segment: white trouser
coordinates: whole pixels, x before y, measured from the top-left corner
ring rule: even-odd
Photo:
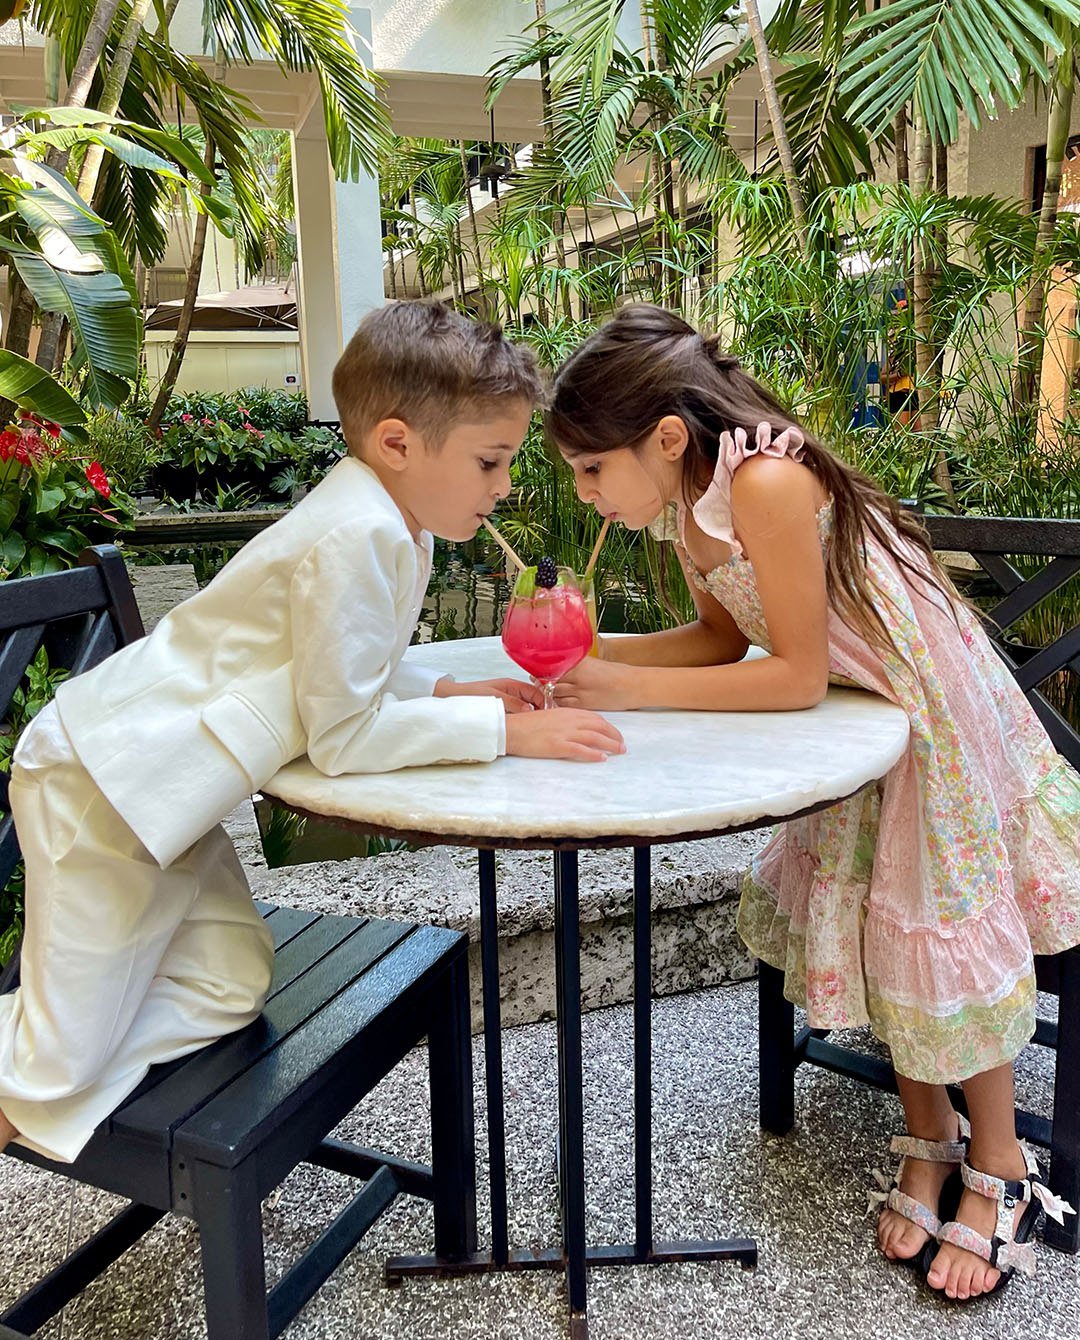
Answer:
[[[240,862],[223,828],[215,828],[163,871],[102,795],[75,756],[55,710],[50,706],[37,718],[17,748],[10,785],[11,805],[26,865],[25,929],[19,990],[0,998],[0,1109],[20,1133],[21,1143],[56,1160],[73,1161],[96,1128],[138,1084],[152,1064],[179,1057],[251,1022],[262,1008],[272,971],[273,943],[253,902]]]

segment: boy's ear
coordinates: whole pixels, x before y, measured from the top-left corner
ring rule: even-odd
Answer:
[[[401,419],[388,419],[379,422],[375,427],[372,434],[374,452],[380,463],[393,470],[400,471],[405,469],[410,459],[419,449],[419,441],[412,429]]]

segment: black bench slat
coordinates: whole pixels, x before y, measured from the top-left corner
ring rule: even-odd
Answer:
[[[4,582],[4,628],[10,628],[55,621],[107,608],[109,599],[101,573],[94,567],[87,566],[41,576],[10,579]]]
[[[425,925],[417,928],[347,987],[318,1009],[304,1024],[192,1116],[175,1133],[174,1144],[178,1157],[196,1157],[221,1166],[233,1166],[269,1138],[274,1129],[288,1123],[312,1092],[328,1082],[328,1070],[353,1067],[357,1060],[349,1053],[355,1044],[368,1046],[367,1032],[377,1026],[381,1016],[401,1008],[406,991],[426,988],[428,975],[461,945],[456,932]]]
[[[351,951],[360,961],[368,951],[368,945],[355,939],[356,935],[368,922],[364,919],[325,917],[318,917],[283,944],[276,954],[272,981],[267,1000],[273,1000],[283,991],[295,983],[348,939]]]
[[[72,676],[95,666],[117,650],[118,644],[115,629],[107,614],[98,615],[88,630],[71,667]]]
[[[996,554],[1023,554],[1035,556],[1080,556],[1080,521],[1070,520],[1019,518],[997,518],[920,514],[919,519],[929,532],[935,549]]]
[[[263,915],[264,921],[272,937],[276,952],[320,918],[321,914],[303,909],[279,908],[267,906],[268,910]]]
[[[989,616],[1000,629],[1006,629],[1032,610],[1042,599],[1058,590],[1067,583],[1080,568],[1080,558],[1059,558],[1054,559],[1040,571],[1025,581],[1008,595],[991,610]]]
[[[1052,675],[1058,673],[1080,654],[1080,624],[1069,630],[1014,671],[1016,680],[1025,692],[1032,690]]]
[[[284,945],[276,947],[273,975],[267,996],[267,1005],[332,948],[353,933],[363,922],[354,919],[322,918],[317,914],[281,908],[286,915],[280,922]],[[140,1084],[119,1106],[109,1119],[116,1134],[124,1134],[123,1128],[116,1124],[118,1115],[193,1062],[192,1056],[188,1055],[153,1067]],[[336,934],[324,935],[300,946],[295,943],[313,924],[324,920],[330,928],[336,927]],[[238,1034],[232,1034],[209,1045],[208,1050],[222,1051]],[[289,949],[289,955],[283,962],[280,949]]]
[[[986,574],[990,576],[1004,593],[1011,594],[1024,584],[1024,577],[1013,565],[1000,555],[974,551],[973,556]]]
[[[121,1134],[136,1135],[166,1148],[173,1129],[277,1047],[317,1011],[327,996],[339,993],[412,930],[411,925],[373,920],[361,926],[268,1001],[260,1018],[237,1033],[226,1036],[193,1055],[181,1069],[134,1102],[123,1105],[113,1116],[113,1128]]]
[[[35,656],[44,639],[45,624],[39,623],[13,631],[6,639],[0,654],[0,713],[6,713],[14,693],[22,681],[28,666]]]

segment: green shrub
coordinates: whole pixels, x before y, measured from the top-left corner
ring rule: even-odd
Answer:
[[[238,430],[222,419],[196,419],[186,411],[178,421],[163,426],[159,445],[161,454],[154,477],[162,492],[177,500],[193,499],[198,494],[204,501],[216,497],[219,488],[255,490],[255,498],[276,495],[288,497],[295,488],[315,483],[340,455],[341,441],[332,430],[306,427],[293,436],[278,430],[260,430],[248,421]]]
[[[308,403],[303,392],[291,392],[263,387],[249,387],[234,393],[192,393],[171,397],[164,418],[171,423],[189,415],[194,422],[206,419],[223,422],[235,429],[242,429],[247,423],[262,431],[276,431],[291,434],[300,433],[308,423]]]
[[[95,413],[86,424],[88,439],[87,454],[100,463],[106,474],[116,486],[130,493],[136,492],[152,468],[159,462],[163,455],[160,443],[139,420],[122,411],[110,411],[102,409]]]

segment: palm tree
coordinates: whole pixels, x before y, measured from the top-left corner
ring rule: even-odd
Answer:
[[[1015,391],[1018,404],[1023,407],[1033,406],[1037,402],[1042,370],[1047,277],[1051,264],[1057,226],[1063,166],[1068,144],[1074,91],[1077,75],[1075,64],[1076,29],[1060,20],[1056,27],[1063,49],[1054,59],[1047,107],[1046,174],[1030,283],[1026,295],[1019,334]]]
[[[804,255],[809,257],[810,247],[805,205],[795,165],[783,110],[773,72],[769,48],[756,0],[743,0],[774,138],[792,208],[795,226]]]
[[[1047,257],[1053,241],[1074,80],[1074,53],[1080,10],[1077,0],[1042,0],[1034,6],[1025,0],[970,0],[962,6],[947,0],[919,0],[858,15],[852,10],[837,13],[836,24],[846,32],[843,89],[853,97],[850,114],[873,132],[885,128],[911,101],[917,126],[931,146],[955,143],[961,113],[979,130],[984,115],[1019,106],[1034,84],[1048,85],[1047,178],[1019,343],[1016,388],[1018,409],[1032,405],[1037,397],[1042,351]],[[929,178],[926,170],[915,174],[916,184]]]

